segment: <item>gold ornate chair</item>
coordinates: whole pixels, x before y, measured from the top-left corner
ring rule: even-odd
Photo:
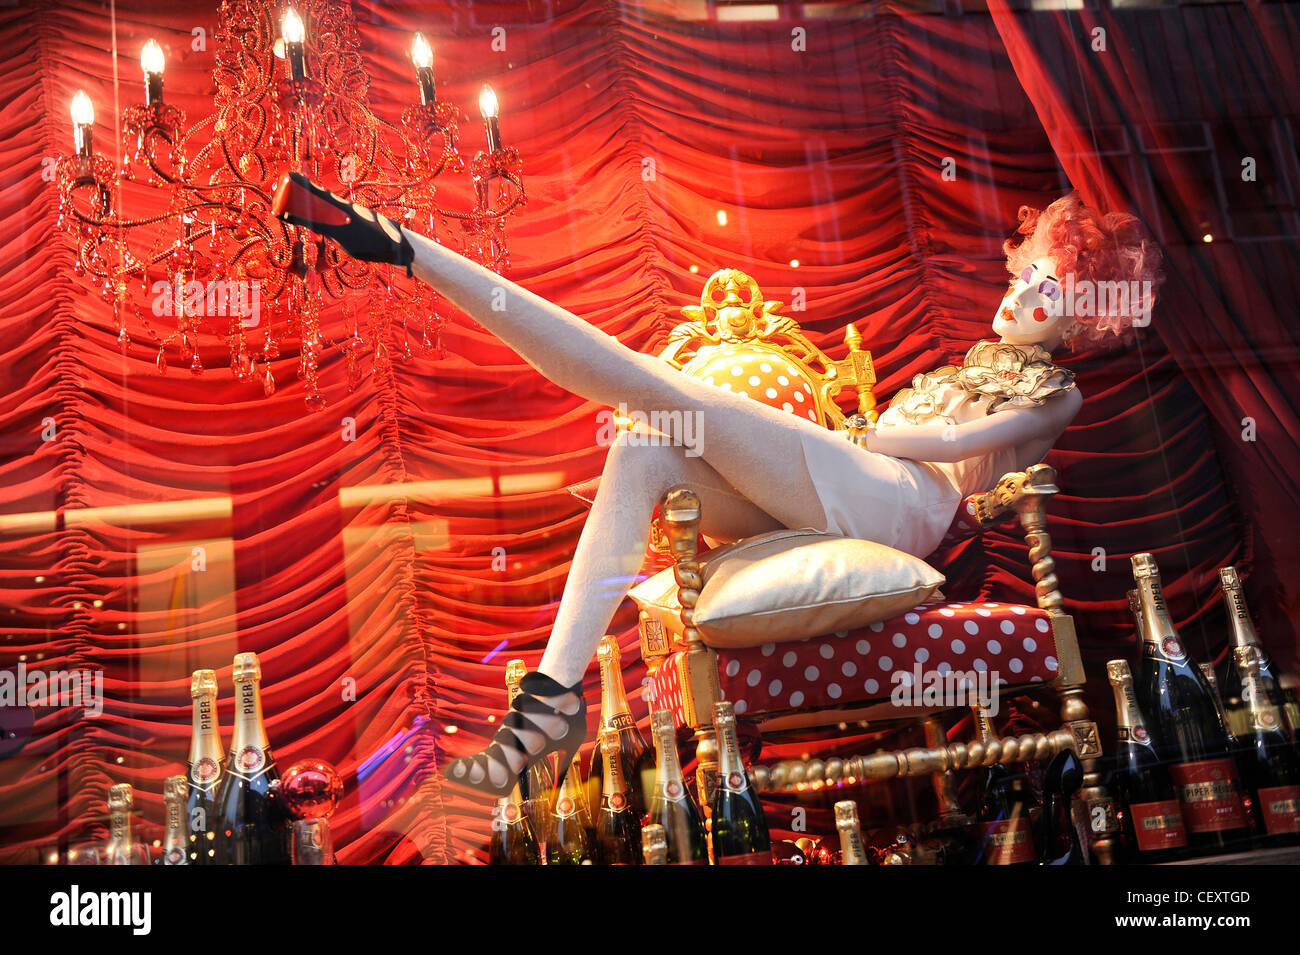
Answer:
[[[1036,608],[989,602],[944,602],[934,598],[901,616],[854,631],[738,649],[711,649],[693,624],[692,614],[702,586],[699,545],[700,501],[688,487],[672,490],[660,504],[651,543],[672,560],[681,608],[682,631],[673,635],[652,614],[640,613],[640,647],[652,680],[653,707],[672,709],[679,726],[690,726],[696,738],[697,780],[707,803],[716,779],[716,749],[711,722],[713,702],[727,698],[761,732],[872,719],[899,719],[899,710],[889,704],[893,657],[921,661],[925,673],[988,668],[1012,676],[998,691],[1007,696],[1046,683],[1060,698],[1062,726],[1056,731],[982,741],[949,743],[935,712],[921,707],[908,713],[925,721],[927,746],[894,752],[755,767],[756,786],[770,790],[861,784],[903,776],[931,775],[942,812],[955,811],[953,771],[1007,762],[1046,760],[1062,750],[1073,749],[1086,771],[1079,798],[1086,804],[1093,858],[1104,864],[1113,862],[1116,828],[1114,806],[1100,782],[1100,741],[1083,694],[1084,672],[1072,618],[1064,612],[1045,522],[1047,501],[1057,492],[1054,469],[1042,464],[1004,476],[993,490],[967,499],[949,536],[966,536],[1015,517],[1024,532],[1037,599]],[[845,386],[858,389],[858,415],[874,417],[874,371],[855,328],[847,327],[848,358],[834,362],[807,339],[793,320],[780,314],[781,303],[765,301],[752,279],[736,270],[721,270],[707,281],[700,306],[682,309],[688,320],[674,330],[661,356],[688,375],[749,383],[748,396],[837,429],[852,429],[866,422],[844,416],[833,400]]]

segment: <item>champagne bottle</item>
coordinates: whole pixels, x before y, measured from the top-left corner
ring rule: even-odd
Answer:
[[[109,823],[109,837],[104,850],[104,864],[113,865],[130,865],[134,864],[137,853],[132,824],[133,798],[133,789],[130,784],[120,783],[110,787],[108,799]]]
[[[1037,860],[1030,813],[1031,801],[1025,775],[997,762],[983,771],[977,779],[977,816],[982,829],[982,856],[984,864],[997,865],[1034,864]],[[998,737],[987,709],[976,704],[972,710],[979,740],[986,747]]]
[[[222,774],[223,753],[217,714],[217,679],[215,670],[201,669],[192,672],[191,687],[193,729],[187,768],[188,788],[185,810],[187,818],[189,863],[196,865],[215,864],[215,839],[217,827],[215,801]]]
[[[840,856],[842,865],[869,865],[869,860],[863,843],[856,802],[845,800],[834,803],[834,813],[841,846]]]
[[[284,820],[270,799],[270,793],[279,776],[264,726],[259,688],[261,673],[257,654],[249,652],[235,655],[232,677],[235,687],[236,704],[231,747],[215,804],[216,819],[215,861],[223,865],[289,865],[290,857]]]
[[[545,857],[545,849],[550,837],[551,805],[555,779],[549,758],[536,761],[520,778],[519,788],[533,833]],[[511,705],[520,692],[520,682],[527,671],[527,664],[521,659],[512,659],[506,663],[505,681]]]
[[[189,834],[185,808],[188,795],[188,781],[184,775],[174,775],[166,778],[164,785],[164,798],[166,829],[162,847],[162,857],[161,861],[163,865],[189,865]]]
[[[667,845],[665,831],[662,825],[653,823],[646,826],[642,831],[642,848],[645,865],[667,865]]]
[[[640,814],[631,802],[628,785],[623,774],[621,751],[621,737],[619,731],[611,726],[600,731],[599,746],[602,757],[603,777],[600,808],[596,824],[597,849],[603,863],[609,865],[640,865],[643,859]]]
[[[1228,737],[1201,672],[1187,654],[1167,610],[1158,570],[1151,554],[1138,554],[1131,558],[1142,613],[1143,647],[1140,677],[1136,687],[1139,707],[1148,718],[1158,754],[1170,766],[1170,774],[1179,789],[1190,844],[1196,848],[1223,849],[1245,836],[1247,824],[1237,770],[1230,753]]]
[[[657,754],[657,774],[648,814],[649,821],[661,825],[665,833],[668,864],[706,865],[708,860],[708,843],[700,812],[684,781],[676,745],[676,732],[671,711],[657,710],[651,716]]]
[[[623,777],[628,787],[628,795],[637,813],[643,816],[647,810],[646,792],[653,786],[655,774],[654,752],[647,745],[632,717],[624,686],[620,650],[616,637],[607,634],[600,642],[597,652],[601,678],[601,706],[599,731],[613,727],[619,734]],[[599,746],[593,751],[590,771],[589,800],[592,805],[600,805],[602,800],[600,788],[604,777],[602,764],[603,754]]]
[[[498,800],[493,813],[493,830],[489,848],[489,865],[542,865],[542,855],[533,831],[518,784],[509,795]]]
[[[750,782],[740,753],[733,704],[725,700],[714,703],[714,725],[717,736],[719,760],[717,784],[711,809],[711,841],[714,862],[720,864],[773,865],[771,842],[761,802]]]
[[[1251,798],[1258,829],[1270,845],[1300,845],[1300,761],[1284,724],[1280,709],[1268,699],[1263,686],[1263,654],[1259,646],[1236,646],[1233,653],[1250,721],[1250,730],[1238,735],[1244,779]]]
[[[1280,709],[1285,707],[1284,695],[1280,685],[1279,675],[1271,659],[1260,643],[1244,598],[1243,588],[1235,567],[1229,566],[1219,569],[1221,591],[1227,613],[1229,631],[1227,663],[1222,684],[1223,700],[1228,727],[1234,736],[1250,737],[1254,731],[1253,718],[1250,705],[1242,696],[1241,672],[1235,657],[1235,649],[1253,647],[1259,649],[1260,667],[1260,686],[1264,691],[1269,704]]]
[[[1133,855],[1142,862],[1158,862],[1174,857],[1187,846],[1187,836],[1177,789],[1155,751],[1154,743],[1138,703],[1129,664],[1121,659],[1107,662],[1107,673],[1114,697],[1117,719],[1117,740],[1112,791],[1121,806],[1125,838]]]
[[[598,861],[591,835],[592,825],[586,809],[579,763],[576,754],[559,787],[553,804],[546,848],[548,865],[571,865],[594,864]]]

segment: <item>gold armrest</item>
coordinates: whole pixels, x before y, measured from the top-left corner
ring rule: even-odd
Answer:
[[[1004,476],[991,491],[975,498],[976,516],[983,527],[989,527],[1009,513],[1017,514],[1025,535],[1038,606],[1054,618],[1065,616],[1064,605],[1051,551],[1051,539],[1046,529],[1046,505],[1049,498],[1059,492],[1054,468],[1044,464],[1037,464],[1021,472],[1013,472]]]
[[[1023,471],[1009,473],[1003,476],[992,490],[975,498],[977,518],[982,526],[990,527],[1005,515],[1013,512],[1023,517],[1025,509],[1045,507],[1047,497],[1060,492],[1055,483],[1056,473],[1052,467],[1039,463]]]

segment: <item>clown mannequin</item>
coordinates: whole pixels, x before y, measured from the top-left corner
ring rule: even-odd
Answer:
[[[608,455],[595,501],[577,546],[551,636],[537,672],[526,675],[511,710],[487,751],[449,763],[446,779],[497,796],[507,793],[526,766],[558,749],[561,769],[586,736],[582,680],[596,647],[643,560],[653,508],[667,490],[686,483],[702,499],[702,532],[712,540],[735,540],[784,527],[806,528],[873,541],[925,558],[937,546],[964,496],[989,489],[1002,474],[1038,463],[1082,407],[1071,373],[1051,363],[1050,352],[1066,342],[1124,334],[1153,304],[1149,292],[1122,313],[1076,318],[1064,300],[1067,273],[1074,282],[1137,281],[1153,287],[1159,256],[1133,216],[1101,216],[1068,195],[1041,212],[1022,208],[1019,234],[1006,247],[1012,280],[991,324],[1000,341],[974,345],[962,365],[919,376],[855,445],[837,432],[684,374],[653,356],[633,351],[589,323],[445,247],[320,189],[295,173],[277,191],[276,210],[286,221],[313,228],[358,258],[403,265],[498,337],[550,381],[595,403],[632,408],[671,421],[693,416],[699,443],[675,442],[615,441]],[[718,311],[741,306],[733,291]]]

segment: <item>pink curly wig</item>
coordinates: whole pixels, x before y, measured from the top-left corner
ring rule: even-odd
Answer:
[[[1136,339],[1135,323],[1140,315],[1149,316],[1162,276],[1159,267],[1163,256],[1138,218],[1126,213],[1102,214],[1083,204],[1076,193],[1069,193],[1042,210],[1021,206],[1017,234],[1003,244],[1009,272],[1016,277],[1032,262],[1045,256],[1053,260],[1062,279],[1072,274],[1074,283],[1126,282],[1137,293],[1135,302],[1131,296],[1123,308],[1106,310],[1103,306],[1117,304],[1097,295],[1097,314],[1075,317],[1063,338],[1073,349],[1084,342],[1097,343],[1113,335],[1124,343]]]

